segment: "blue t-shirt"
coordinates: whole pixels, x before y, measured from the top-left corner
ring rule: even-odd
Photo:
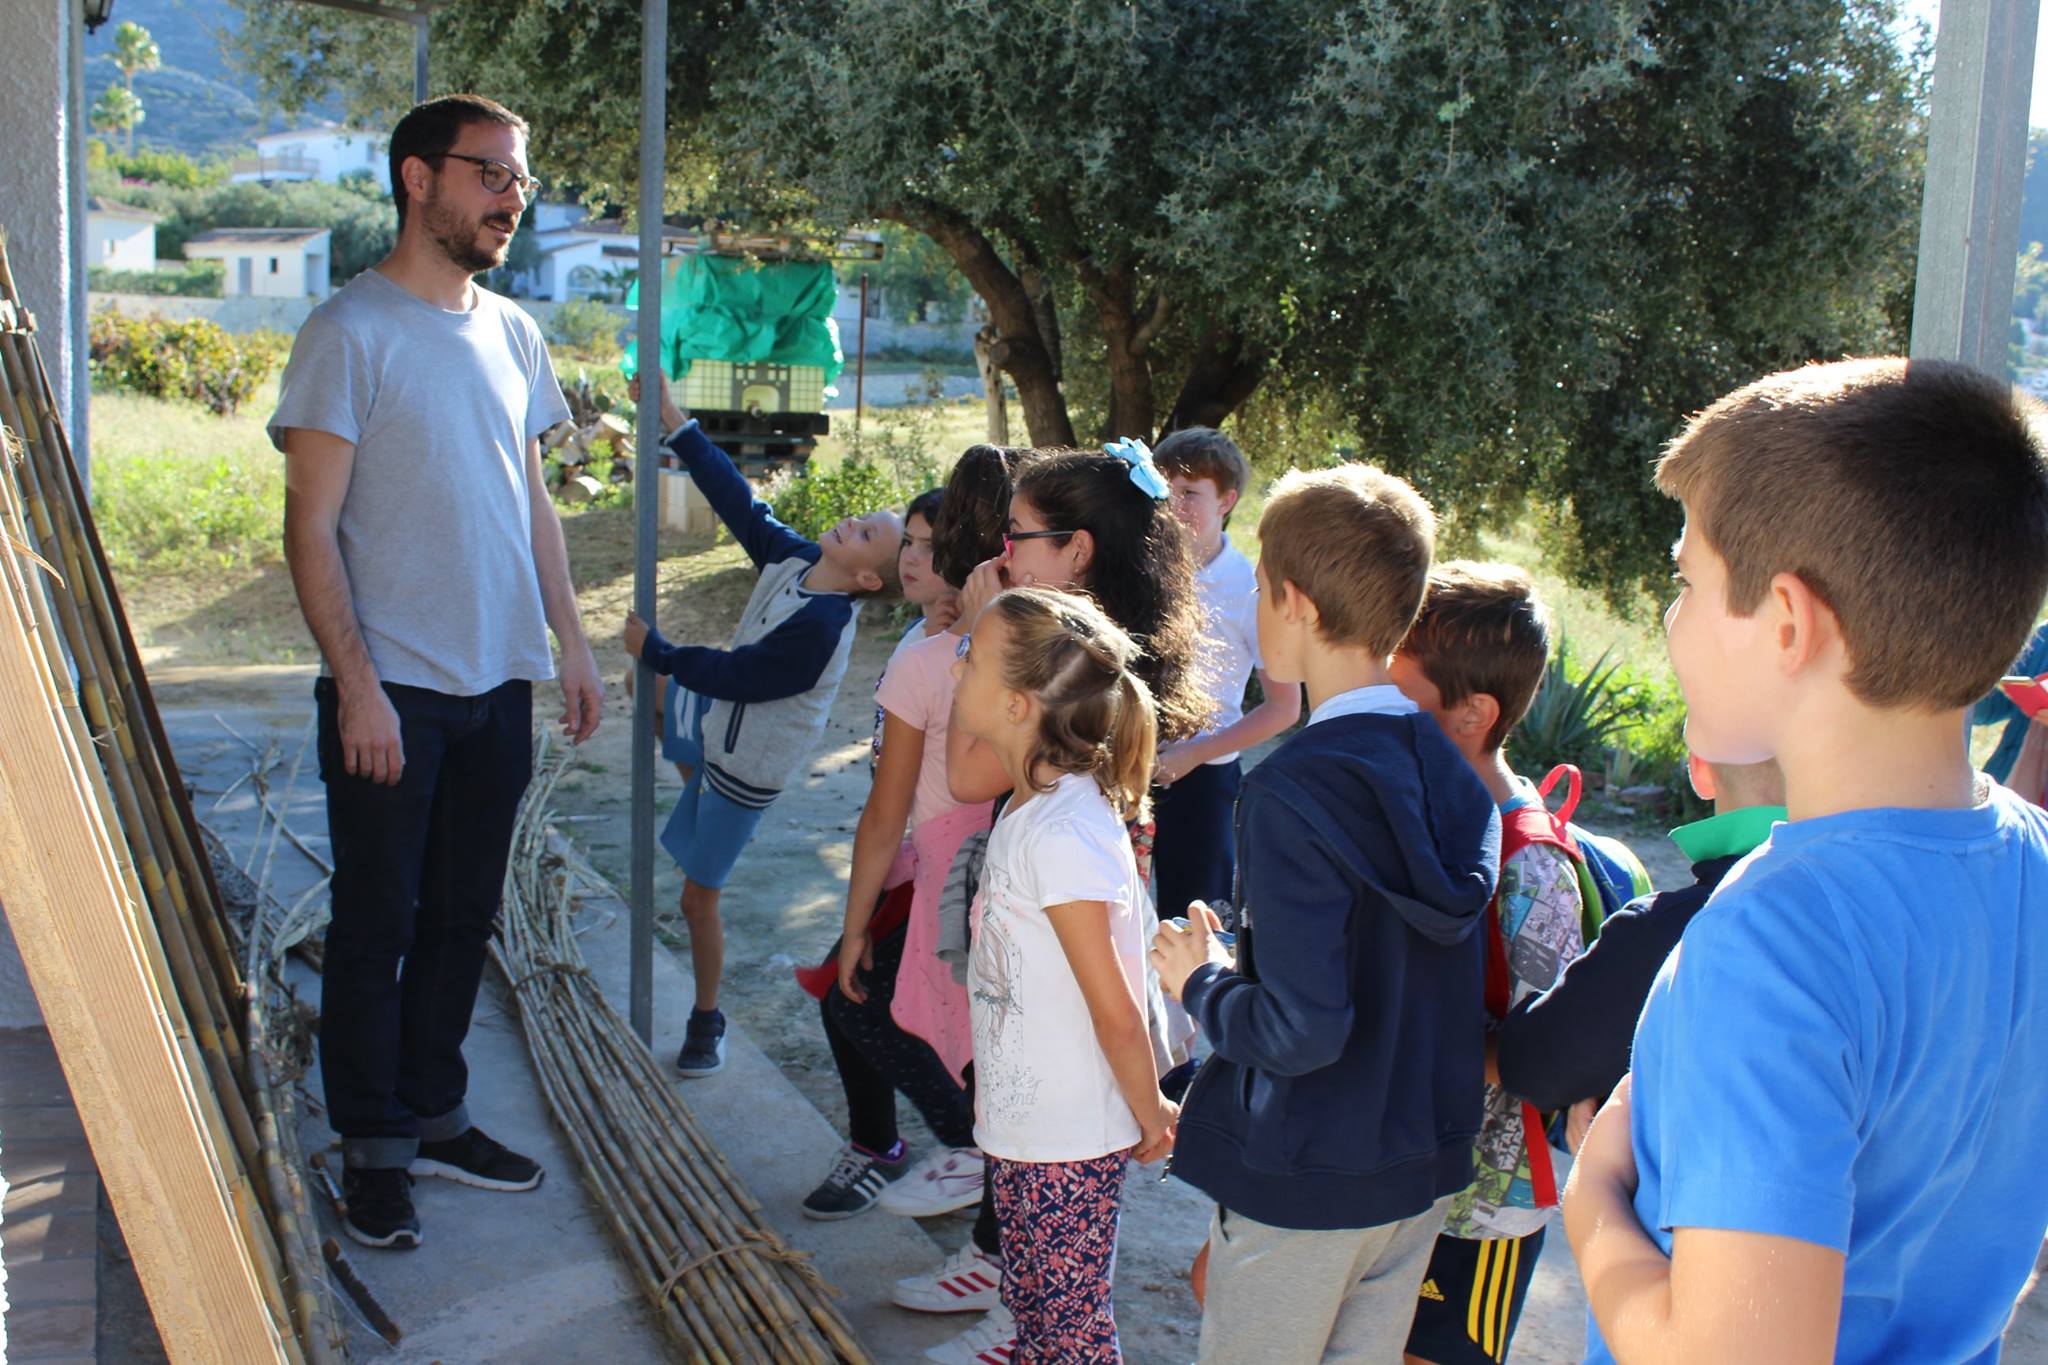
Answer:
[[[1792,1237],[1846,1253],[1838,1361],[1964,1362],[1996,1359],[2002,1330],[2048,1229],[2048,1185],[2041,1163],[2048,1104],[2048,814],[1986,782],[1972,810],[1865,810],[1777,826],[1771,840],[1732,871],[1662,968],[1636,1030],[1632,1140],[1639,1173],[1635,1215],[1668,1254],[1674,1227],[1738,1230]],[[1589,1360],[1611,1361],[1596,1329],[1589,1334]]]

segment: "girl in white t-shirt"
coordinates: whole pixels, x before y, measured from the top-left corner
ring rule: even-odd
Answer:
[[[1016,1362],[1088,1362],[1120,1359],[1110,1299],[1116,1231],[1129,1157],[1150,1163],[1170,1151],[1178,1108],[1161,1094],[1143,1009],[1145,896],[1124,822],[1142,814],[1156,743],[1150,691],[1132,671],[1139,649],[1087,599],[1046,589],[1021,588],[994,597],[963,644],[953,722],[989,744],[1012,783],[1012,797],[990,835],[967,976],[976,1077],[975,1137],[988,1162],[1004,1256],[1002,1303],[1015,1320]]]

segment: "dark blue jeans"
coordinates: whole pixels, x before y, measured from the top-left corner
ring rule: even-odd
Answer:
[[[531,777],[531,683],[513,680],[477,697],[458,697],[409,686],[384,684],[400,722],[405,765],[398,784],[386,786],[346,773],[340,742],[335,685],[325,676],[316,683],[320,771],[326,787],[334,872],[323,972],[320,1052],[330,1124],[342,1139],[348,1166],[405,1167],[421,1141],[456,1137],[470,1125],[465,1100],[468,1076],[462,1054],[497,914],[518,805]]]
[[[1202,764],[1170,786],[1153,790],[1153,811],[1156,829],[1153,853],[1153,880],[1159,917],[1165,919],[1186,915],[1190,901],[1212,903],[1233,898],[1235,863],[1233,812],[1242,781],[1241,762],[1234,760],[1227,764]]]

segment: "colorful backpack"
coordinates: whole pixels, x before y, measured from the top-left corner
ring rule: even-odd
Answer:
[[[1563,850],[1576,870],[1582,904],[1582,937],[1587,948],[1595,941],[1607,917],[1654,888],[1639,859],[1620,841],[1588,831],[1569,822],[1582,796],[1582,775],[1574,765],[1562,764],[1553,769],[1537,787],[1539,801],[1502,815],[1501,864],[1531,844],[1544,844]],[[1543,1116],[1534,1106],[1524,1102],[1522,1106],[1534,1199],[1539,1208],[1557,1204],[1558,1195]],[[1488,906],[1485,1005],[1494,1021],[1506,1018],[1512,989],[1505,943],[1496,907]],[[1561,777],[1567,781],[1566,797],[1558,811],[1549,810],[1548,799]]]

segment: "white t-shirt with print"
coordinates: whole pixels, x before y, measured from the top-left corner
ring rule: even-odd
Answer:
[[[1005,810],[990,836],[968,973],[976,1080],[976,1142],[985,1153],[1020,1162],[1065,1162],[1097,1158],[1133,1146],[1142,1135],[1096,1037],[1088,1006],[1045,909],[1073,901],[1106,902],[1111,939],[1136,1003],[1144,1000],[1144,893],[1126,829],[1093,777],[1068,774],[1053,788]]]

